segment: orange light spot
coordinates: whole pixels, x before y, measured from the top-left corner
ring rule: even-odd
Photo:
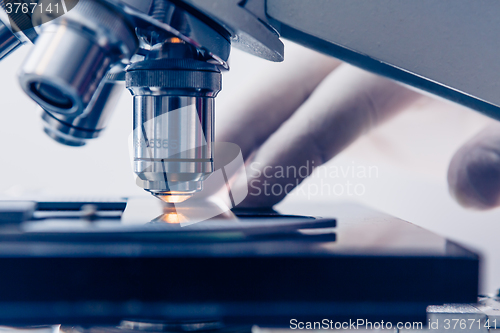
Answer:
[[[169,214],[164,214],[163,219],[164,222],[171,224],[177,224],[181,223],[181,220],[179,214],[175,213],[167,213]]]

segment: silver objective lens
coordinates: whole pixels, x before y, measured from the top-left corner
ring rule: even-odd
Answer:
[[[21,41],[17,38],[9,28],[1,21],[0,22],[0,60],[2,59],[10,53],[12,52],[20,46],[22,45]]]
[[[70,146],[82,146],[86,144],[89,139],[98,138],[106,127],[120,97],[124,90],[125,84],[124,82],[125,76],[124,72],[114,74],[108,74],[101,84],[87,108],[83,114],[75,117],[70,115],[56,114],[42,109],[42,117],[45,133],[59,143]]]
[[[86,110],[101,82],[111,67],[121,61],[128,61],[139,45],[133,28],[119,12],[98,0],[81,0],[71,11],[57,19],[43,25],[41,33],[37,39],[34,48],[28,57],[19,75],[21,86],[42,108],[51,113],[78,116]]]
[[[159,60],[150,60],[132,65],[127,71],[127,87],[134,96],[134,170],[138,177],[138,185],[169,202],[174,202],[180,197],[190,195],[202,189],[202,183],[213,171],[212,143],[214,139],[214,100],[221,87],[221,74],[216,66],[200,61],[188,59],[163,59]]]

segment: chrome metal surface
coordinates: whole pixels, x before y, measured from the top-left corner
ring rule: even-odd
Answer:
[[[22,45],[21,41],[18,39],[2,21],[0,21],[0,60],[2,59],[10,53],[17,49],[18,47]]]
[[[108,3],[119,8],[130,17],[137,28],[140,36],[148,38],[155,34],[174,36],[198,49],[205,59],[213,62],[221,66],[222,68],[229,69],[227,62],[229,56],[231,45],[228,34],[218,23],[213,22],[206,16],[194,11],[185,9],[178,5],[183,3],[179,2],[174,3],[167,0],[158,0],[156,1],[146,0],[116,0],[102,0]],[[141,46],[148,52],[155,46],[147,42]],[[178,17],[182,17],[183,25],[179,25]]]
[[[201,182],[213,171],[212,144],[214,137],[213,127],[214,123],[214,97],[193,96],[138,95],[134,97],[134,170],[138,176],[139,185],[152,193],[176,191],[186,193],[193,193],[201,190],[202,186]]]
[[[191,45],[174,38],[162,45],[161,59],[156,57],[132,64],[127,68],[126,85],[134,97],[134,170],[137,175],[137,185],[168,202],[173,202],[202,190],[202,183],[214,170],[212,142],[214,141],[214,99],[221,88],[221,74],[217,66],[198,59],[198,55]],[[167,195],[176,195],[167,199]]]
[[[78,2],[75,8],[63,16],[44,25],[33,50],[26,61],[19,76],[21,85],[26,92],[47,111],[75,116],[82,114],[89,104],[101,81],[112,66],[120,62],[128,62],[138,47],[138,41],[132,27],[124,16],[118,11],[106,6],[102,2],[94,0],[87,0]]]
[[[84,146],[89,139],[97,138],[106,127],[120,97],[125,89],[124,81],[119,81],[104,79],[89,105],[83,114],[75,117],[70,115],[55,114],[42,109],[42,117],[44,124],[44,131],[52,138],[59,143],[71,146]]]
[[[232,45],[244,51],[265,59],[278,62],[283,61],[284,55],[284,44],[279,40],[279,35],[276,31],[267,21],[265,13],[266,7],[266,1],[262,0],[245,1],[237,0],[184,0],[185,3],[199,11],[229,31]],[[261,8],[258,12],[254,9]]]
[[[33,8],[33,4],[38,4],[39,0],[2,0],[0,3],[0,21],[11,30],[21,43],[32,43],[37,39],[38,34],[32,22],[32,10],[23,10],[22,5],[23,2],[27,4]],[[14,10],[17,6],[16,3],[20,3],[20,10]],[[8,3],[15,7],[6,8]]]

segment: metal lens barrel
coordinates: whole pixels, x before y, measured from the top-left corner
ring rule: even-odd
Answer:
[[[221,87],[221,74],[217,66],[201,61],[189,59],[162,59],[145,61],[132,65],[127,72],[127,87],[132,93],[134,97],[134,170],[138,177],[138,185],[158,196],[167,195],[189,195],[202,189],[202,183],[213,171],[213,162],[212,143],[214,139],[214,100]]]
[[[0,60],[15,50],[22,45],[21,41],[17,38],[11,30],[0,20]]]
[[[44,109],[50,112],[76,116],[83,113],[91,101],[101,82],[111,67],[124,59],[128,59],[136,52],[138,41],[133,28],[122,15],[114,9],[97,0],[86,0],[78,3],[74,9],[57,19],[43,25],[41,33],[37,39],[33,50],[28,57],[22,69],[19,77],[22,88]]]
[[[124,86],[125,72],[111,73],[106,76],[92,100],[83,114],[76,116],[53,113],[42,109],[42,117],[45,133],[59,143],[70,146],[82,146],[86,144],[89,139],[98,138],[106,127],[120,97],[124,90]]]

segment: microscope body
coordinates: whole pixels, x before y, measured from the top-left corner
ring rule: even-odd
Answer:
[[[500,52],[500,43],[496,41],[494,27],[500,24],[495,18],[500,9],[500,5],[493,1],[470,1],[462,0],[403,2],[395,0],[366,1],[314,0],[45,0],[28,2],[34,8],[24,12],[26,0],[1,0],[0,31],[0,58],[13,52],[24,43],[34,42],[35,46],[19,73],[19,80],[25,92],[40,105],[46,133],[60,143],[78,147],[99,135],[105,127],[117,99],[125,84],[134,97],[134,166],[139,186],[168,202],[182,201],[201,190],[205,179],[213,172],[214,100],[221,88],[221,71],[228,70],[227,60],[232,46],[271,61],[283,61],[284,49],[280,37],[286,38],[358,66],[470,107],[500,120],[500,98],[498,92],[500,65],[495,59]],[[56,5],[64,10],[53,12]]]
[[[134,97],[134,167],[138,185],[167,202],[178,203],[199,192],[214,171],[214,132],[215,98],[221,89],[221,71],[227,70],[231,45],[270,61],[283,61],[284,49],[280,36],[366,69],[463,104],[500,120],[500,97],[496,94],[500,67],[496,59],[500,46],[495,34],[500,4],[485,0],[398,1],[391,0],[153,0],[0,0],[0,59],[26,43],[36,43],[20,72],[19,79],[24,91],[40,105],[46,133],[61,144],[79,147],[100,136],[125,85]],[[336,219],[316,219],[296,206],[290,216],[271,211],[235,211],[240,222],[210,221],[206,230],[179,226],[179,214],[165,214],[164,206],[158,204],[158,216],[148,223],[149,206],[120,202],[36,202],[40,211],[20,220],[21,232],[9,225],[0,229],[0,260],[6,274],[0,275],[1,302],[0,321],[14,325],[66,323],[76,327],[72,332],[83,332],[74,323],[114,325],[125,318],[120,328],[127,330],[174,332],[230,332],[215,319],[232,324],[281,326],[290,320],[289,313],[316,318],[380,318],[425,320],[425,309],[430,304],[473,303],[478,293],[479,257],[443,238],[395,218],[356,206],[314,207],[314,215],[327,216],[333,212],[341,222],[336,230]],[[53,229],[50,212],[65,213],[67,229]],[[449,319],[449,311],[467,316],[463,306],[452,307],[442,316]],[[123,221],[135,211],[140,213],[128,225]],[[48,12],[48,7],[65,8],[61,13]],[[5,212],[0,209],[0,222],[5,223]],[[122,222],[103,221],[106,216]],[[33,12],[22,12],[32,4]],[[162,323],[166,317],[176,321]]]

